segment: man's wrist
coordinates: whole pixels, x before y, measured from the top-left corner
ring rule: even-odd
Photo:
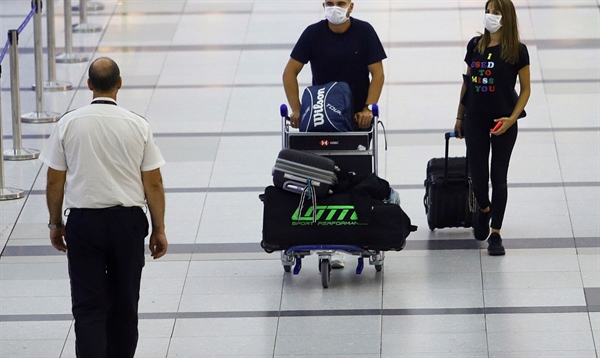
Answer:
[[[165,227],[164,225],[160,226],[154,226],[153,224],[152,228],[152,232],[155,233],[164,233],[165,231]]]
[[[64,226],[64,223],[61,221],[57,223],[48,223],[48,228],[51,229],[56,229],[60,228]]]

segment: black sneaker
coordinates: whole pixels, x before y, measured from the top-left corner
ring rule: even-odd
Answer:
[[[488,246],[487,250],[489,255],[492,256],[498,256],[505,255],[505,250],[502,244],[502,240],[500,235],[496,233],[492,233],[489,238],[488,241]]]
[[[475,239],[481,241],[485,241],[488,237],[490,233],[490,224],[489,224],[491,216],[491,210],[486,213],[482,212],[481,210],[477,210],[475,215],[473,227],[473,231]]]

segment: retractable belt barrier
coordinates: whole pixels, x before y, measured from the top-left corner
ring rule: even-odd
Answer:
[[[17,30],[9,30],[7,40],[0,55],[0,81],[2,74],[2,62],[10,49],[11,77],[11,93],[13,118],[15,114],[15,109],[20,107],[15,105],[15,100],[19,102],[19,86],[13,89],[13,84],[16,80],[18,84],[18,62],[17,49],[18,35],[26,26],[34,15],[37,9],[37,3],[32,3],[32,9]],[[16,199],[23,197],[23,190],[14,188],[5,187],[5,174],[4,159],[12,160],[14,154],[19,152],[21,143],[20,122],[20,116],[16,117],[19,122],[16,126],[13,119],[13,141],[15,148],[4,153],[2,123],[2,112],[1,89],[0,92],[0,153],[3,153],[0,156],[0,201]]]
[[[48,81],[44,83],[44,89],[48,91],[64,91],[72,89],[72,84],[68,82],[56,80],[56,60],[55,49],[56,45],[55,36],[54,7],[54,0],[46,0],[46,10],[47,32],[47,52],[48,74]],[[35,86],[33,88],[35,91]]]
[[[102,26],[94,24],[89,24],[87,21],[87,13],[88,9],[87,0],[79,0],[79,13],[80,23],[74,26],[72,30],[76,33],[93,33],[102,31]]]
[[[61,54],[56,57],[56,62],[61,63],[79,63],[88,61],[88,57],[84,55],[73,54],[73,44],[72,35],[73,31],[72,18],[72,9],[71,0],[64,0],[64,17],[65,39],[65,53]]]
[[[19,57],[18,56],[18,41],[19,35],[38,11],[40,4],[33,2],[31,10],[23,22],[18,29],[12,29],[8,31],[8,38],[6,43],[5,50],[8,50],[10,61],[11,106],[12,122],[12,134],[13,148],[6,151],[2,150],[2,160],[8,160],[15,161],[35,159],[39,156],[39,151],[34,149],[26,149],[22,148],[21,120],[20,103]],[[6,52],[4,50],[0,58],[0,66]]]
[[[21,121],[25,123],[50,123],[58,121],[60,114],[52,112],[48,112],[44,110],[44,90],[43,67],[43,55],[42,32],[42,21],[41,17],[42,11],[42,0],[32,0],[32,7],[34,11],[33,17],[34,35],[34,51],[35,73],[35,85],[36,111],[27,113],[21,116]]]

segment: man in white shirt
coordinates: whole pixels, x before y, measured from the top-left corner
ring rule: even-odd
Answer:
[[[67,252],[71,284],[72,310],[75,319],[76,351],[77,357],[93,358],[120,357],[134,357],[138,338],[138,304],[142,269],[144,265],[144,239],[148,235],[149,223],[143,208],[148,205],[152,224],[149,246],[152,257],[157,260],[166,253],[168,245],[164,225],[165,200],[160,168],[165,162],[153,139],[149,125],[145,119],[116,105],[116,98],[122,82],[118,65],[110,58],[99,58],[90,64],[88,86],[93,93],[92,104],[67,113],[60,119],[39,157],[48,167],[46,195],[50,217],[49,224],[51,244],[59,251]],[[68,218],[66,227],[63,223],[63,197]]]

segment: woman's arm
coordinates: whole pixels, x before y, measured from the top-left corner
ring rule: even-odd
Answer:
[[[458,138],[463,138],[462,127],[463,129],[463,120],[466,109],[465,105],[462,102],[467,90],[467,87],[465,82],[463,79],[460,92],[459,103],[457,111],[456,120],[454,128],[455,133],[456,133]],[[470,69],[468,66],[465,76],[470,77],[471,73]]]
[[[502,126],[497,130],[492,132],[493,135],[500,135],[507,131],[517,120],[519,116],[524,109],[529,99],[531,91],[530,76],[530,66],[528,65],[522,68],[518,73],[520,85],[520,93],[512,113],[510,117],[495,119],[495,123],[496,122],[502,121]]]

